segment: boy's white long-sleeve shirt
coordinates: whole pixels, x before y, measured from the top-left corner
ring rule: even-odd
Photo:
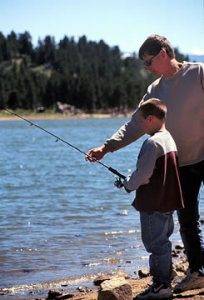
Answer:
[[[124,184],[125,188],[131,191],[137,190],[135,199],[133,205],[137,210],[150,212],[153,211],[168,212],[183,207],[183,201],[178,172],[177,148],[173,139],[169,132],[165,130],[166,131],[159,131],[144,141],[137,160],[136,169],[131,175],[125,179]]]
[[[139,154],[137,162],[136,169],[132,174],[125,179],[124,184],[127,189],[131,191],[136,190],[142,185],[144,184],[148,184],[149,180],[153,173],[153,171],[155,167],[156,161],[159,155],[160,149],[159,145],[156,143],[150,138],[143,143],[143,144]]]

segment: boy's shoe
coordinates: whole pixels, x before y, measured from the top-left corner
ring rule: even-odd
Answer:
[[[135,300],[152,299],[172,299],[173,295],[171,288],[166,286],[163,284],[153,284],[147,289],[143,292],[139,294],[134,298]]]
[[[186,276],[175,286],[174,291],[176,293],[180,293],[184,291],[191,290],[195,289],[204,288],[204,275],[202,275],[198,272],[195,272],[191,273],[190,270],[189,270]]]

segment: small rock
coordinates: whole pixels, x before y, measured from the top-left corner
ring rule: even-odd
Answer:
[[[61,287],[67,287],[69,285],[67,284],[61,284]]]
[[[58,297],[62,295],[62,293],[55,291],[49,290],[48,295],[49,296],[45,299],[49,300],[52,299],[56,299],[56,297]]]
[[[145,278],[149,276],[149,272],[148,271],[140,270],[139,269],[138,274],[139,278]]]
[[[78,291],[83,293],[87,291],[86,287],[82,287],[80,285],[77,289]]]
[[[110,280],[105,281],[101,284],[101,288],[98,293],[98,300],[133,300],[132,289],[130,285],[125,279],[126,278],[120,278],[116,277],[118,278],[113,278]]]
[[[184,249],[184,247],[180,245],[176,245],[175,248],[176,250],[180,250]]]
[[[100,275],[102,276],[98,276],[98,277],[94,279],[93,284],[94,282],[94,285],[98,286],[103,282],[106,280],[110,280],[111,278],[111,276],[105,275]]]
[[[172,257],[178,257],[179,255],[178,256],[178,251],[173,250],[172,253]]]

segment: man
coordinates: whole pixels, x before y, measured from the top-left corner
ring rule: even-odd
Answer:
[[[199,190],[204,179],[204,63],[198,63],[178,62],[175,58],[173,47],[164,36],[154,35],[147,38],[140,48],[139,52],[139,56],[143,61],[146,69],[160,77],[156,80],[148,87],[147,92],[142,99],[141,103],[151,98],[155,98],[162,99],[166,104],[168,111],[166,126],[176,142],[178,150],[180,178],[184,200],[184,209],[178,210],[178,217],[180,225],[180,231],[189,264],[189,269],[187,275],[175,288],[175,292],[181,292],[187,290],[204,287],[204,244],[199,222],[199,205],[198,196]],[[137,119],[137,113],[134,113],[130,121],[125,124],[109,139],[102,146],[89,150],[87,159],[91,161],[102,159],[105,154],[115,151],[130,144],[144,134]]]

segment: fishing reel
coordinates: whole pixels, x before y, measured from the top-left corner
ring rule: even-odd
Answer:
[[[120,177],[117,177],[114,183],[114,184],[118,189],[119,187],[119,189],[124,187],[125,191],[128,193],[129,193],[132,191],[130,190],[125,187],[123,182]]]
[[[125,186],[124,185],[120,177],[116,177],[116,179],[114,183],[114,184],[117,188],[121,188]]]

